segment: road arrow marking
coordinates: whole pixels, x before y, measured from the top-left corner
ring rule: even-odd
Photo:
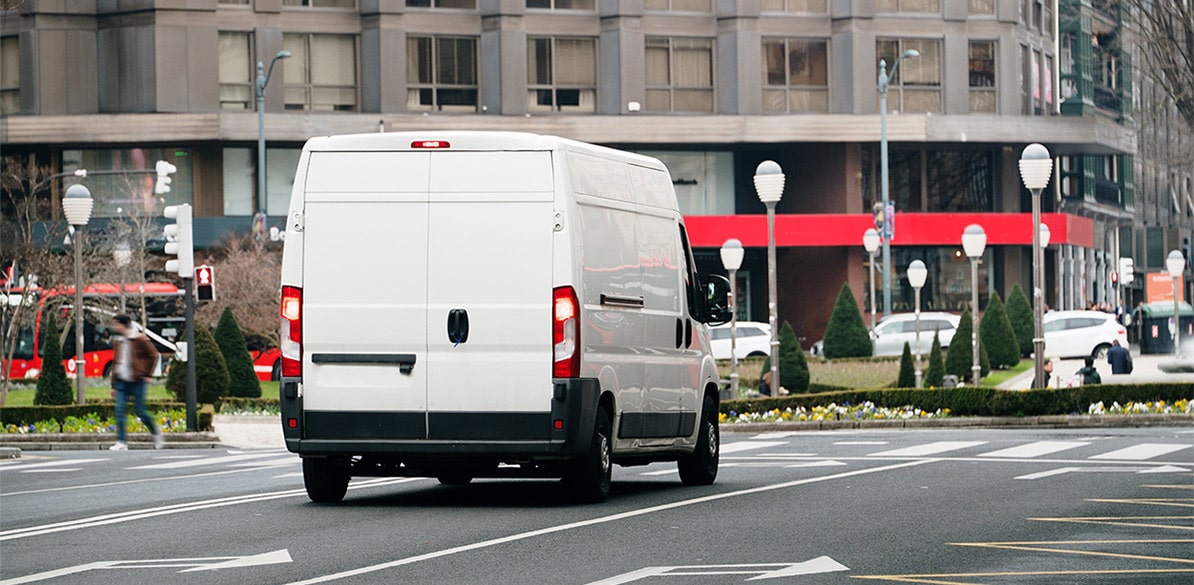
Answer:
[[[847,465],[846,463],[834,460],[825,460],[821,461],[813,461],[809,462],[785,465],[785,468],[801,468],[816,467],[839,466],[843,466]]]
[[[843,571],[847,571],[850,569],[828,556],[821,556],[821,557],[800,563],[793,564],[788,567],[766,573],[747,579],[749,581],[804,575],[825,573]]]
[[[185,558],[173,559],[121,560],[88,563],[46,572],[0,581],[0,585],[21,585],[94,570],[121,569],[171,568],[188,567],[179,573],[200,570],[216,570],[226,568],[245,567],[293,562],[286,548],[264,554],[236,557]]]
[[[1021,480],[1032,480],[1070,473],[1133,473],[1146,474],[1184,472],[1191,471],[1181,467],[1167,465],[1162,466],[1141,468],[1137,467],[1068,467],[1019,476],[1014,479]]]
[[[722,565],[704,565],[648,567],[587,584],[591,585],[622,585],[654,577],[694,577],[708,576],[713,577],[733,575],[754,575],[748,581],[843,571],[850,569],[825,555],[811,560],[799,563],[732,564]]]

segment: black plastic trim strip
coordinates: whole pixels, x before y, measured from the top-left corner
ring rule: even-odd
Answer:
[[[410,353],[389,354],[337,353],[313,353],[311,357],[312,363],[320,364],[399,365],[401,373],[410,373],[416,363],[417,355]]]
[[[616,306],[634,308],[642,308],[646,305],[643,297],[630,297],[613,295],[602,293],[600,296],[600,303],[604,306]]]

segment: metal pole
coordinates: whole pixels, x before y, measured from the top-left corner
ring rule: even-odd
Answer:
[[[265,91],[266,81],[264,75],[264,64],[260,60],[257,64],[257,76],[255,85],[258,125],[257,200],[257,213],[265,213],[267,203],[265,190],[266,186],[266,179],[265,168],[266,161],[264,127]]]
[[[736,274],[737,270],[729,270],[731,289],[732,308],[731,323],[731,362],[730,385],[730,400],[736,400],[739,396],[738,391],[739,377],[737,369],[738,367],[738,359],[736,353],[736,336],[737,310],[737,295]]]
[[[886,225],[889,219],[894,223],[894,218],[887,218],[887,214],[889,199],[889,172],[887,130],[887,92],[890,79],[887,73],[885,60],[880,60],[879,86],[880,100],[881,134],[880,146],[881,154],[881,195],[884,217],[884,225],[880,228],[882,241],[882,268],[883,312],[885,316],[891,315],[891,304],[890,271],[891,262],[890,237],[886,229]]]
[[[770,351],[771,397],[779,397],[779,341],[778,337],[779,331],[777,309],[777,278],[775,234],[774,228],[775,220],[775,203],[766,203],[768,216],[768,269],[769,291],[769,320],[771,331]]]
[[[1040,199],[1041,193],[1040,189],[1031,190],[1032,196],[1033,247],[1032,251],[1033,265],[1033,301],[1034,323],[1033,351],[1034,359],[1034,387],[1044,387],[1044,341],[1043,332],[1044,276],[1044,258],[1043,251],[1040,245],[1041,203]]]
[[[972,315],[972,364],[973,386],[978,387],[980,383],[981,375],[980,357],[978,327],[979,329],[978,310],[978,257],[971,258],[972,272],[972,305],[971,309]]]
[[[923,373],[921,367],[921,362],[920,335],[921,331],[920,320],[920,304],[921,287],[914,287],[915,305],[915,324],[916,330],[915,341],[916,345],[915,362],[915,385],[919,390],[922,386]]]
[[[1180,298],[1178,284],[1180,274],[1174,274],[1173,279],[1174,305],[1174,355],[1179,358],[1181,357],[1180,344],[1180,333],[1181,329],[1180,322]]]
[[[874,334],[876,323],[876,300],[875,277],[875,267],[876,255],[873,253],[868,253],[870,257],[869,273],[870,281],[870,315],[871,321],[870,330],[872,334]]]
[[[186,400],[187,432],[198,432],[197,415],[196,365],[197,359],[197,349],[195,345],[194,300],[193,277],[184,277],[185,312],[187,353],[185,398]]]
[[[75,369],[77,400],[77,405],[85,405],[85,393],[84,327],[83,308],[83,291],[82,248],[82,226],[75,226],[74,242],[75,262],[75,305],[74,309],[75,319]]]

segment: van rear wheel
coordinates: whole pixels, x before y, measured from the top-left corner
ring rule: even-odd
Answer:
[[[454,472],[447,472],[439,475],[437,478],[440,484],[447,486],[460,486],[469,484],[473,480],[473,476],[467,474]]]
[[[322,458],[304,458],[302,462],[304,483],[309,499],[317,503],[337,503],[341,501],[346,493],[350,477],[347,465],[334,459]]]
[[[564,478],[564,484],[573,491],[573,496],[577,501],[585,503],[602,503],[608,498],[612,479],[612,450],[610,414],[603,407],[598,413],[595,421],[593,435],[588,453],[573,463]]]
[[[704,399],[696,446],[692,454],[679,460],[678,467],[681,480],[685,485],[709,485],[713,483],[717,475],[720,449],[720,440],[717,404],[712,396],[706,395]]]

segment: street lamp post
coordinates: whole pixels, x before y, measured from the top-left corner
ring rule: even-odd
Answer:
[[[739,378],[737,370],[738,360],[736,349],[736,326],[738,309],[737,304],[737,284],[736,273],[742,263],[745,251],[739,239],[732,238],[725,241],[720,251],[723,266],[729,273],[731,288],[731,327],[730,331],[731,349],[730,399],[737,399]]]
[[[69,224],[75,228],[73,240],[75,256],[75,369],[77,400],[78,405],[85,405],[85,364],[83,352],[84,344],[83,292],[82,247],[82,229],[89,221],[92,211],[94,201],[88,188],[80,184],[76,184],[69,187],[64,195],[62,202],[63,210]]]
[[[257,75],[255,83],[256,104],[258,117],[258,148],[257,183],[258,187],[257,194],[257,215],[262,216],[267,216],[266,177],[266,159],[264,126],[265,96],[266,88],[272,75],[272,71],[277,60],[291,57],[291,51],[281,50],[271,60],[268,71],[265,71],[264,65],[260,60],[257,64]]]
[[[927,269],[923,261],[917,259],[910,264],[907,270],[907,275],[910,285],[914,288],[915,306],[915,345],[916,349],[915,358],[915,386],[921,389],[923,376],[921,365],[921,341],[920,337],[921,329],[920,323],[921,301],[921,290],[927,278]]]
[[[1034,385],[1044,382],[1044,339],[1043,335],[1044,277],[1044,250],[1048,240],[1042,238],[1048,228],[1041,223],[1041,192],[1048,184],[1053,166],[1050,154],[1044,146],[1036,143],[1027,146],[1022,152],[1019,164],[1022,181],[1032,194],[1032,229],[1033,241],[1032,252],[1034,332],[1033,341],[1034,371]]]
[[[132,257],[132,252],[128,243],[122,240],[116,246],[113,251],[113,257],[116,265],[119,269],[120,277],[119,304],[121,313],[126,312],[126,268],[130,264]]]
[[[890,74],[886,71],[886,60],[881,59],[879,64],[878,89],[880,96],[881,138],[880,142],[881,158],[881,193],[885,226],[889,223],[894,226],[894,217],[887,217],[890,199],[889,192],[888,148],[887,135],[887,94],[889,83],[896,73],[900,61],[908,57],[917,57],[921,54],[915,49],[910,49],[903,52],[893,63]],[[893,234],[888,233],[885,227],[882,235],[883,251],[882,271],[883,279],[883,311],[885,315],[891,315],[891,308],[890,241]]]
[[[978,261],[984,253],[986,242],[986,235],[982,227],[976,224],[971,224],[965,228],[962,237],[962,243],[965,253],[971,261],[972,283],[971,315],[972,319],[972,369],[973,383],[975,387],[979,386],[981,375],[979,340],[978,331],[979,327],[978,312]]]
[[[1166,259],[1166,267],[1173,281],[1174,304],[1174,356],[1180,358],[1181,354],[1180,347],[1180,336],[1181,332],[1180,317],[1180,304],[1181,298],[1178,283],[1183,273],[1186,261],[1182,253],[1178,250],[1173,250],[1168,255]]]
[[[754,177],[754,184],[760,200],[767,207],[768,227],[768,262],[769,322],[771,331],[770,350],[770,387],[771,396],[779,396],[779,354],[777,296],[777,280],[775,234],[775,207],[782,197],[785,176],[779,164],[768,159],[758,165]]]
[[[869,228],[864,232],[863,239],[864,248],[869,256],[870,306],[870,313],[871,321],[870,328],[873,336],[876,324],[875,260],[881,242],[881,238],[877,230],[873,228]]]

